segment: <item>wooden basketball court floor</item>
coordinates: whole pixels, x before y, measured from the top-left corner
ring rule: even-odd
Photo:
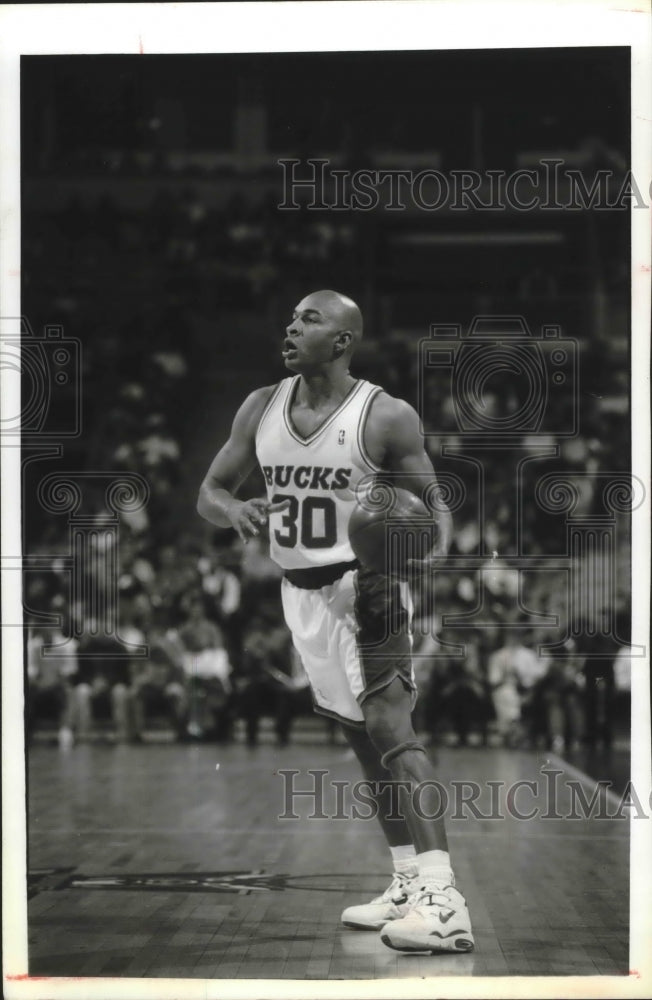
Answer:
[[[155,743],[142,746],[80,745],[69,751],[34,744],[28,754],[29,976],[160,977],[184,979],[373,980],[409,977],[466,976],[628,975],[628,963],[628,821],[622,818],[574,817],[568,781],[579,773],[550,755],[490,748],[437,749],[437,768],[449,792],[447,827],[458,883],[467,898],[477,943],[473,953],[447,956],[402,955],[383,946],[377,933],[344,929],[339,922],[343,907],[370,899],[388,885],[388,856],[377,821],[350,818],[351,800],[337,804],[334,781],[356,781],[360,776],[350,751],[343,744],[329,745],[318,730],[284,749],[267,742],[252,750],[239,741],[228,746]],[[347,818],[308,818],[316,809],[308,795],[287,802],[288,791],[313,787],[311,769],[324,771],[323,813]],[[487,819],[474,816],[450,781],[478,781],[483,790],[475,805]],[[506,789],[521,781],[538,783],[513,790],[515,807],[523,815],[538,807],[538,816],[525,820],[510,814]],[[580,778],[586,798],[591,798],[593,782]],[[286,810],[301,818],[279,818]],[[544,790],[554,785],[556,801]]]

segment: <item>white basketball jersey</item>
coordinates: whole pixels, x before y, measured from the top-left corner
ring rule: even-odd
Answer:
[[[270,556],[284,569],[300,569],[353,560],[355,556],[348,540],[348,523],[355,504],[355,488],[361,479],[378,470],[364,452],[363,430],[372,400],[382,389],[363,380],[356,381],[340,405],[305,439],[292,424],[291,409],[300,380],[298,375],[283,380],[276,387],[261,417],[256,436],[256,454],[265,478],[268,500],[288,499],[287,510],[269,515]]]

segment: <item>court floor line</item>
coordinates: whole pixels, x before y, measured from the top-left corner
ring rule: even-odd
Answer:
[[[597,789],[600,783],[598,781],[554,753],[550,753],[549,758],[551,762],[561,767],[569,773],[574,778],[580,781],[587,787],[593,791]],[[608,787],[605,791],[605,796],[608,802],[614,806],[619,807],[621,803],[621,799],[613,792]]]

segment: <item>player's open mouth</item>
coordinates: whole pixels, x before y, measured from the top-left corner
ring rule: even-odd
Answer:
[[[283,351],[281,353],[283,358],[286,358],[294,356],[298,353],[297,349],[295,345],[291,343],[285,343]]]

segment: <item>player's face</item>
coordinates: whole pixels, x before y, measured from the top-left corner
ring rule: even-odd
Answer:
[[[333,361],[333,348],[334,342],[341,329],[337,316],[329,309],[327,304],[317,298],[309,296],[297,305],[291,321],[287,327],[282,354],[286,367],[293,371],[300,372],[319,369]]]

